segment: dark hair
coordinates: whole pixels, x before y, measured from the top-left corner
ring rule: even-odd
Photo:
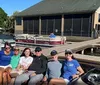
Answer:
[[[23,53],[27,50],[30,50],[30,55],[28,56],[32,56],[32,53],[30,48],[25,48],[22,53],[21,56],[25,56],[25,53]]]
[[[76,59],[75,58],[72,54],[72,59]]]
[[[3,50],[4,49],[5,51],[7,45],[8,46],[11,48],[12,51],[13,48],[9,42],[5,42]]]
[[[9,42],[5,42],[4,47],[5,49],[7,44],[9,46],[12,47],[10,43]]]

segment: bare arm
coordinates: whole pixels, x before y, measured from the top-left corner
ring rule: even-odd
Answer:
[[[24,70],[27,70],[31,64],[26,65],[28,66],[24,66]]]
[[[21,66],[20,63],[19,65],[18,63],[17,70],[19,70]]]
[[[82,75],[84,72],[81,66],[80,66],[76,69],[80,72],[79,73],[78,75]]]
[[[72,76],[73,78],[77,78],[84,73],[84,72],[81,66],[79,66],[78,68],[77,66],[77,71],[78,69],[79,73]]]

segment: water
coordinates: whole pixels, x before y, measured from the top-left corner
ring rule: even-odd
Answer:
[[[14,39],[14,36],[5,34],[0,34],[0,39]]]

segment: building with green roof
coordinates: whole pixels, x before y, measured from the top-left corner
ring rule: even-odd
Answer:
[[[22,11],[15,15],[15,34],[35,34],[44,35],[48,35],[53,32],[55,35],[68,36],[73,36],[90,37],[96,37],[100,35],[100,0],[42,0],[42,1]]]

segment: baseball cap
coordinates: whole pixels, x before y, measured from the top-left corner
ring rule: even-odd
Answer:
[[[65,52],[65,54],[72,54],[73,53],[71,49],[66,49]]]
[[[50,56],[54,56],[58,53],[57,52],[56,50],[52,50],[50,54],[52,55]]]
[[[35,50],[35,52],[39,52],[42,51],[42,48],[40,47],[36,47]]]
[[[19,48],[18,47],[14,47],[14,50],[19,50]]]

